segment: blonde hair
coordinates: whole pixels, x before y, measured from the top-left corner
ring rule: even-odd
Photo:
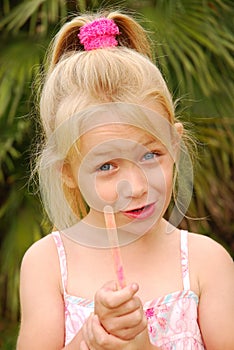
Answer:
[[[169,91],[160,71],[153,63],[151,59],[150,43],[144,29],[130,16],[116,12],[79,16],[64,25],[56,36],[50,48],[49,56],[49,65],[43,88],[41,92],[40,107],[40,116],[45,135],[45,140],[49,139],[56,129],[69,118],[91,106],[115,102],[123,102],[135,104],[140,104],[146,101],[160,104],[165,112],[166,117],[170,123],[174,124],[174,105]],[[63,184],[64,198],[56,198],[56,194],[59,184],[53,185],[55,177],[61,177],[61,169],[58,165],[45,177],[40,176],[41,168],[39,163],[39,172],[41,191],[45,206],[51,210],[50,218],[66,227],[73,224],[87,213],[87,206],[82,197],[78,188],[72,189]],[[100,17],[112,18],[119,28],[120,34],[117,38],[118,42],[118,47],[104,48],[85,52],[78,38],[79,29],[85,24],[90,22]],[[64,161],[64,159],[56,158],[46,145],[42,153],[44,159],[48,153],[48,162]],[[71,213],[71,208],[77,219]]]

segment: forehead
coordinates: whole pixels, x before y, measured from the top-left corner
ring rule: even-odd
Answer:
[[[120,149],[122,145],[123,149],[127,144],[127,143],[123,141],[132,141],[133,144],[137,144],[146,146],[152,143],[161,143],[154,136],[144,130],[134,126],[125,124],[116,123],[112,124],[103,125],[99,127],[93,129],[87,132],[80,137],[80,148],[81,154],[87,153],[92,149],[97,147],[97,146],[106,144],[110,146],[119,144]]]

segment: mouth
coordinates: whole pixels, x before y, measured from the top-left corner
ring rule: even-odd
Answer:
[[[130,218],[139,219],[145,219],[153,215],[155,209],[156,203],[151,203],[151,204],[138,208],[126,211],[121,212],[126,216]]]

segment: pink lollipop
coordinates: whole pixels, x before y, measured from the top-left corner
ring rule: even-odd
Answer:
[[[115,271],[116,273],[117,279],[119,286],[122,290],[126,285],[123,268],[122,260],[119,246],[118,237],[116,226],[115,219],[112,207],[107,205],[104,209],[104,214],[106,227],[110,244],[112,252]]]

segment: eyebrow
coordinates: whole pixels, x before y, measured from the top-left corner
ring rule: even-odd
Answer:
[[[137,143],[141,145],[144,147],[148,147],[152,145],[155,145],[165,147],[163,143],[163,142],[158,139],[152,137],[150,138],[145,142],[142,143],[140,142]]]
[[[111,158],[111,154],[114,153],[118,152],[122,152],[124,150],[121,148],[122,147],[115,144],[115,145],[112,144],[110,149],[103,150],[97,151],[92,153],[92,156],[97,157],[107,156]],[[134,141],[132,142],[134,147],[136,147],[136,144],[146,148],[150,146],[151,145],[155,145],[159,146],[164,147],[163,143],[161,141],[151,138],[153,139],[147,140],[147,141],[143,143]],[[129,141],[133,141],[131,140],[129,139]],[[116,153],[114,156],[116,157]],[[121,139],[116,139],[119,140]]]
[[[146,141],[148,142],[142,143],[142,146],[146,147],[152,144],[158,144],[163,145],[162,142],[156,139],[149,139],[151,140]]]

